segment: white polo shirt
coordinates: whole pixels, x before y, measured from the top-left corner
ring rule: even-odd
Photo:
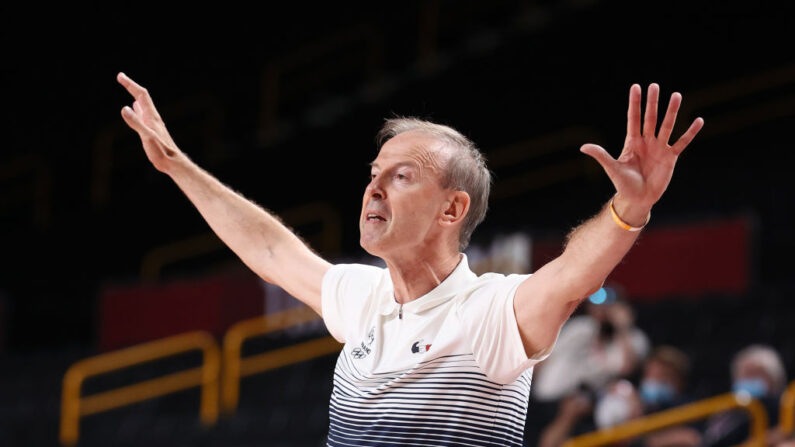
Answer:
[[[526,357],[513,310],[513,297],[520,283],[530,275],[488,273],[477,277],[469,268],[465,254],[459,264],[442,283],[425,295],[402,306],[396,302],[388,269],[358,264],[338,264],[329,269],[322,281],[322,315],[329,332],[344,345],[336,364],[330,408],[329,446],[437,446],[441,445],[480,446],[521,446],[533,365],[547,357],[552,347],[531,358]]]

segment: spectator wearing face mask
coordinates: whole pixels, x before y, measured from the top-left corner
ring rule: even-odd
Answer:
[[[640,393],[645,415],[669,409],[690,403],[692,399],[686,394],[687,380],[690,368],[690,362],[686,354],[676,348],[669,346],[659,346],[653,351],[644,364],[643,375],[640,381]],[[648,447],[668,447],[697,446],[701,440],[698,423],[691,426],[679,426],[654,432],[644,437],[633,445]]]
[[[686,395],[687,378],[690,368],[690,362],[686,354],[678,349],[671,346],[658,346],[645,361],[643,368],[643,374],[639,386],[639,391],[645,414],[651,413],[682,405],[692,400]]]
[[[771,428],[777,426],[779,397],[786,387],[786,376],[782,361],[777,352],[772,347],[761,345],[751,345],[736,354],[731,364],[732,392],[743,393],[759,400],[767,411]],[[686,447],[725,447],[737,445],[745,441],[749,437],[750,421],[744,411],[735,410],[717,414],[707,420],[702,431],[698,432],[692,428],[684,427],[673,428],[665,432],[666,436],[659,436],[646,443],[646,447],[665,447],[669,446]],[[768,440],[780,438],[774,428],[768,434]]]
[[[766,409],[771,427],[776,427],[778,420],[778,407],[780,395],[784,391],[787,382],[786,375],[782,360],[776,350],[771,347],[763,345],[752,345],[742,350],[735,355],[731,365],[732,391],[736,393],[745,393],[759,400]],[[736,445],[748,438],[750,422],[744,412],[732,411],[717,415],[709,419],[703,434],[702,446],[712,447]]]
[[[643,414],[643,407],[639,394],[631,382],[620,378],[610,383],[601,391],[595,394],[582,390],[563,399],[560,404],[557,416],[543,431],[538,443],[538,447],[558,447],[571,437],[598,429],[605,429],[639,417]]]

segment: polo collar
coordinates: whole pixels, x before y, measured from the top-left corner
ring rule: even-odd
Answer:
[[[468,262],[466,254],[462,253],[459,263],[450,275],[436,287],[424,295],[403,305],[403,312],[408,312],[416,314],[431,309],[448,301],[452,298],[467,284],[478,278],[477,275],[469,269]],[[384,270],[387,283],[387,292],[381,307],[381,315],[389,315],[398,311],[400,304],[394,300],[394,289],[388,269]]]

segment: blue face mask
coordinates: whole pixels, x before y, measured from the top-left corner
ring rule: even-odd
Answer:
[[[740,392],[746,392],[755,398],[761,398],[767,395],[768,389],[766,382],[759,378],[749,378],[747,379],[741,379],[734,382],[732,388],[735,393]]]
[[[656,405],[670,403],[675,397],[676,393],[673,387],[667,383],[652,379],[642,381],[640,391],[641,398],[644,404],[649,405]]]

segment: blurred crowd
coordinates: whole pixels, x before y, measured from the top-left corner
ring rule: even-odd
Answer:
[[[691,396],[688,381],[693,360],[676,346],[656,345],[636,324],[632,307],[613,289],[605,288],[587,300],[582,307],[582,313],[571,318],[562,329],[552,355],[535,369],[528,418],[549,422],[539,427],[538,440],[528,439],[529,444],[541,447],[557,447],[574,436],[618,425],[640,417],[700,400],[710,396]],[[757,399],[766,409],[770,428],[767,435],[768,445],[779,447],[795,447],[795,437],[782,435],[777,429],[780,399],[787,386],[786,372],[780,355],[773,347],[762,345],[749,345],[735,354],[730,364],[731,391]],[[751,421],[744,410],[730,410],[682,425],[663,429],[618,445],[637,447],[712,447],[737,445],[748,439]]]

